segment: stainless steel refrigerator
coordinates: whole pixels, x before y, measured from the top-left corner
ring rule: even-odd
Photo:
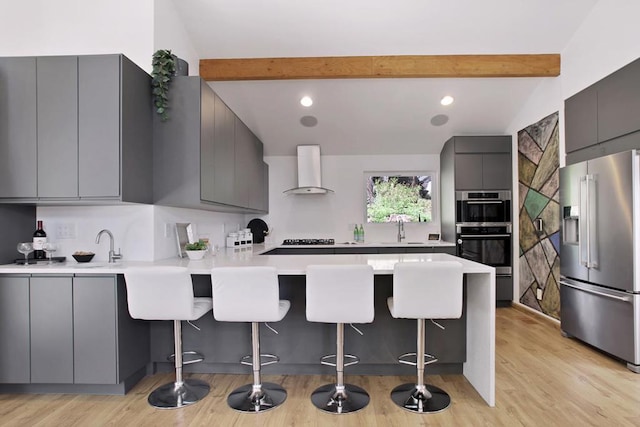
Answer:
[[[627,362],[627,368],[640,374],[640,242],[640,153],[634,150],[607,156],[568,166],[560,169],[560,201],[562,222],[560,262],[561,284],[561,328],[564,334],[572,336]]]

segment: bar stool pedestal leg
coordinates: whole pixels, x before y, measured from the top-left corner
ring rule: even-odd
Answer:
[[[261,362],[259,346],[259,324],[256,322],[252,322],[252,356],[253,384],[248,384],[240,387],[231,392],[227,399],[228,405],[233,409],[242,412],[263,412],[274,408],[280,405],[286,400],[287,394],[286,390],[279,385],[274,383],[262,383],[260,374],[261,366]]]
[[[399,406],[404,409],[412,412],[427,413],[434,413],[442,411],[450,405],[451,400],[449,395],[443,390],[432,385],[428,385],[424,384],[424,373],[425,333],[425,319],[417,319],[417,350],[416,354],[417,380],[417,384],[409,383],[400,385],[393,389],[391,393],[391,399]]]
[[[176,378],[174,382],[165,384],[152,392],[148,397],[148,403],[153,406],[159,409],[174,409],[190,405],[197,402],[203,398],[209,393],[210,385],[203,381],[195,379],[183,379],[182,372],[182,352],[181,329],[181,320],[174,320],[175,371]]]
[[[323,385],[314,391],[311,396],[312,403],[319,409],[328,412],[337,414],[355,412],[367,406],[370,400],[369,394],[363,389],[357,386],[350,384],[344,384],[344,323],[338,323],[336,329],[336,383]]]

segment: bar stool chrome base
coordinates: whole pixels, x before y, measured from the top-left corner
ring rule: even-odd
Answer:
[[[325,412],[337,414],[350,413],[356,412],[367,406],[370,400],[369,394],[363,388],[350,384],[344,384],[341,390],[338,390],[336,384],[326,384],[316,389],[311,396],[312,403],[319,409]]]
[[[443,411],[450,406],[451,399],[448,393],[437,387],[429,384],[423,385],[424,389],[418,389],[415,383],[408,383],[397,386],[391,391],[391,398],[396,405],[410,412],[425,413],[435,413]],[[432,397],[427,397],[429,392]]]
[[[148,397],[148,403],[152,406],[159,409],[175,409],[190,405],[199,401],[209,393],[210,389],[210,385],[203,381],[195,379],[185,379],[181,384],[174,382],[165,384],[152,392]]]
[[[286,390],[279,385],[274,383],[267,382],[257,386],[251,384],[247,384],[236,389],[230,393],[227,399],[228,405],[233,409],[240,412],[264,412],[277,407],[285,401],[287,396]]]

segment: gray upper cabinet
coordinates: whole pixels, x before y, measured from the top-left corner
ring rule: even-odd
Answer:
[[[214,120],[213,139],[202,141],[202,185],[201,189],[203,200],[229,205],[236,205],[234,186],[235,175],[235,115],[218,96],[214,94]]]
[[[566,152],[572,152],[598,143],[598,132],[597,123],[598,117],[597,94],[596,87],[592,86],[565,100],[565,142]]]
[[[268,180],[263,179],[264,169],[262,143],[240,119],[236,116],[200,77],[174,77],[169,95],[169,120],[163,122],[158,118],[154,119],[154,203],[162,205],[228,212],[267,212],[264,193],[268,190]],[[251,188],[255,182],[261,187],[256,190]]]
[[[16,99],[0,115],[0,125],[6,120],[11,123],[8,134],[2,133],[1,150],[9,150],[12,167],[1,170],[0,197],[4,202],[51,203],[61,200],[89,203],[93,200],[102,201],[152,203],[152,116],[150,76],[122,55],[89,55],[84,56],[57,56],[30,58],[0,58],[0,80],[8,89],[9,99]]]
[[[510,189],[512,185],[512,173],[511,154],[507,153],[493,153],[489,154],[483,154],[483,172],[482,177],[483,189],[488,190],[499,190]]]
[[[236,205],[249,208],[250,206],[250,196],[252,180],[256,171],[256,144],[253,133],[240,119],[236,117],[235,122],[235,162],[234,185],[236,196]]]
[[[51,198],[73,198],[78,196],[78,58],[74,56],[56,57],[37,57],[37,166],[38,197]]]
[[[598,141],[602,142],[637,131],[640,129],[640,87],[640,60],[636,60],[597,83],[597,109],[598,113],[597,124]]]
[[[79,172],[79,183],[78,196],[83,197],[118,197],[120,193],[120,146],[119,142],[120,132],[120,58],[116,56],[98,56],[80,57],[78,63],[79,89],[78,108],[79,120],[78,132]]]
[[[565,100],[565,145],[567,156],[566,160],[567,164],[571,164],[639,147],[640,117],[637,113],[640,108],[640,59],[631,63]]]
[[[26,57],[10,58],[0,58],[0,194],[0,198],[33,198],[37,196],[37,130],[36,57]]]
[[[512,184],[511,147],[511,136],[497,136],[495,137],[454,137],[455,150],[454,161],[455,190],[500,190],[511,189]],[[477,144],[473,139],[478,138]]]
[[[483,164],[483,154],[455,154],[455,188],[458,190],[476,190],[482,188]]]

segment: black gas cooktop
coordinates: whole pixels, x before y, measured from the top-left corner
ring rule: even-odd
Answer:
[[[334,245],[335,243],[334,239],[286,239],[283,241],[283,245]]]

